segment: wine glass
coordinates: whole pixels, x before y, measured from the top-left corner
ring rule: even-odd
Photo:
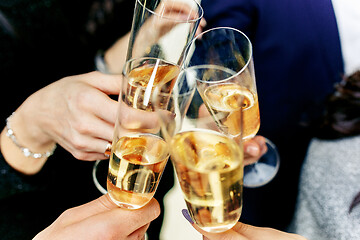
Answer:
[[[211,29],[200,34],[193,40],[189,47],[185,65],[189,67],[200,66],[204,72],[202,76],[197,82],[197,86],[199,93],[219,128],[226,134],[233,138],[238,139],[241,132],[239,118],[241,112],[237,103],[237,98],[244,97],[242,108],[244,125],[242,135],[243,140],[246,141],[254,137],[257,133],[260,127],[260,119],[259,106],[252,55],[252,46],[250,41],[247,36],[237,29],[225,27],[221,27]],[[275,146],[270,140],[266,139],[268,151],[255,163],[244,167],[244,186],[249,187],[258,187],[266,184],[274,178],[279,168],[280,160]]]
[[[178,65],[156,58],[141,58],[130,60],[126,62],[123,74],[122,84],[118,102],[117,120],[115,124],[114,137],[112,143],[107,181],[107,191],[111,199],[118,205],[123,208],[134,209],[140,208],[149,202],[155,193],[162,174],[168,160],[169,154],[167,145],[160,135],[160,129],[157,115],[154,111],[154,107],[152,102],[155,86],[158,89],[156,93],[159,102],[165,107],[169,99],[170,93],[180,70]]]
[[[161,105],[162,101],[157,94],[152,95],[158,100],[152,100],[159,117],[162,134],[169,146],[172,161],[188,210],[193,221],[202,229],[209,232],[223,232],[233,227],[239,220],[242,209],[243,158],[242,141],[238,142],[220,129],[196,92],[196,79],[202,79],[205,72],[203,68],[195,66],[181,72],[174,87],[166,109]],[[238,105],[241,106],[242,97],[236,99]],[[239,107],[239,119],[241,124],[241,107]],[[242,129],[240,123],[237,128]]]
[[[203,11],[199,3],[195,0],[182,1],[176,0],[136,0],[133,17],[132,27],[128,39],[124,38],[117,40],[110,48],[105,55],[105,59],[98,57],[101,72],[111,74],[121,74],[124,66],[124,62],[133,59],[138,59],[144,57],[151,57],[181,65],[184,58],[185,49],[194,36],[197,28],[203,15]],[[108,160],[97,160],[94,165],[92,175],[94,183],[101,193],[106,194],[107,192],[105,184],[106,180],[106,172]],[[124,55],[124,51],[128,51],[125,59]],[[124,48],[124,40],[127,43]]]

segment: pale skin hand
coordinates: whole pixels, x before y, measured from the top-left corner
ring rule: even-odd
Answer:
[[[34,152],[44,152],[50,149],[56,142],[68,151],[76,158],[82,160],[88,160],[105,159],[104,151],[108,142],[112,140],[117,108],[117,101],[112,100],[108,95],[119,95],[121,77],[108,75],[97,72],[92,72],[86,74],[78,75],[64,78],[38,91],[29,97],[17,110],[11,121],[12,127],[19,142]],[[2,152],[5,158],[10,165],[17,170],[26,174],[33,174],[39,171],[47,159],[29,159],[23,156],[19,149],[10,140],[3,131],[1,135],[1,145]]]
[[[99,239],[106,240],[136,240],[143,239],[145,233],[149,226],[150,222],[157,218],[160,213],[160,208],[158,202],[153,198],[147,205],[140,209],[136,210],[129,210],[120,208],[113,203],[109,198],[108,195],[104,195],[93,201],[83,205],[67,210],[56,219],[51,225],[35,236],[34,240],[46,240],[50,239],[55,240],[85,239],[90,240],[95,240]]]
[[[199,232],[203,235],[203,240],[305,240],[307,239],[299,235],[284,232],[271,228],[256,227],[238,222],[233,228],[229,230],[222,233],[209,233],[204,231],[200,229],[194,224],[191,225]]]
[[[262,136],[258,135],[243,143],[244,151],[244,165],[249,165],[254,163],[258,161],[262,155],[263,155],[267,152],[267,148],[265,140],[266,139]]]
[[[112,94],[116,95],[119,93],[121,77],[108,75],[97,72],[90,73],[64,78],[40,90],[29,97],[19,108],[16,112],[11,121],[12,127],[19,142],[34,152],[44,152],[52,148],[55,142],[62,146],[76,158],[83,160],[87,160],[106,159],[104,153],[107,143],[112,141],[114,124],[116,118],[117,102],[111,99],[107,94]],[[8,163],[15,169],[25,174],[35,174],[40,170],[46,161],[46,158],[36,159],[27,159],[6,135],[4,130],[1,134],[1,146],[2,153]],[[249,164],[255,162],[266,150],[265,142],[263,137],[257,136],[244,144],[245,152],[245,164]]]

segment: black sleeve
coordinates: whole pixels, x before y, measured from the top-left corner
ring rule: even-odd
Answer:
[[[31,191],[40,190],[45,187],[46,183],[46,177],[44,172],[40,171],[38,174],[29,176],[30,175],[25,175],[17,171],[10,166],[5,160],[2,154],[0,152],[0,199],[3,199],[19,193],[29,192]],[[30,162],[33,159],[29,159]]]

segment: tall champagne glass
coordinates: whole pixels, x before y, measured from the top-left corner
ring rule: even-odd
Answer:
[[[169,146],[172,161],[190,216],[199,227],[208,232],[223,232],[233,227],[239,220],[242,210],[243,157],[243,149],[241,143],[222,131],[217,125],[201,98],[196,97],[196,79],[202,79],[204,72],[201,67],[191,67],[181,72],[173,90],[166,109],[162,106],[162,100],[157,93],[153,95],[159,100],[154,100],[156,112],[158,113],[163,136]],[[241,108],[239,106],[238,127],[241,131]],[[241,106],[242,97],[236,99],[236,105]]]
[[[161,102],[160,106],[167,106],[170,93],[180,70],[179,66],[163,60],[154,58],[140,58],[127,61],[124,70],[121,91],[119,97],[117,118],[110,157],[109,169],[107,179],[107,190],[111,199],[118,205],[124,208],[135,209],[140,208],[150,201],[155,192],[168,159],[169,154],[167,145],[160,135],[160,129],[152,101],[152,99],[155,87],[159,87],[157,93],[158,101]]]
[[[197,0],[189,0],[185,1],[179,0],[136,0],[135,5],[131,30],[127,38],[121,38],[112,45],[105,55],[105,61],[99,61],[100,70],[106,73],[113,74],[121,74],[123,69],[124,62],[132,59],[136,59],[144,57],[151,57],[156,58],[179,65],[183,62],[185,50],[188,44],[193,38],[203,15],[203,11]],[[92,174],[94,182],[99,191],[105,194],[107,192],[103,183],[105,183],[106,175],[104,169],[108,168],[105,160],[95,162]],[[127,43],[124,48],[124,40]],[[124,57],[126,51],[128,54]]]
[[[220,27],[203,32],[194,39],[189,47],[189,53],[185,62],[188,67],[192,67],[196,66],[200,68],[204,71],[202,78],[197,79],[197,87],[200,95],[218,126],[224,133],[238,140],[241,131],[239,117],[242,115],[236,99],[243,97],[242,107],[244,124],[242,135],[243,140],[246,141],[254,137],[257,133],[260,127],[260,119],[259,106],[252,55],[252,46],[250,41],[246,35],[239,31],[232,28]],[[256,187],[264,185],[274,178],[279,168],[279,158],[275,146],[267,138],[266,142],[268,149],[267,153],[260,158],[256,163],[245,166],[244,173],[244,186],[249,187]]]

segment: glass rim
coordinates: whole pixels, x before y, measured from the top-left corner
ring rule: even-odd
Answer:
[[[199,3],[195,0],[190,0],[195,3],[198,8],[197,13],[198,11],[199,15],[197,18],[194,18],[186,20],[179,20],[167,17],[168,16],[163,16],[157,13],[153,10],[150,9],[143,4],[143,0],[136,0],[145,10],[161,18],[172,20],[172,21],[180,23],[194,23],[198,21],[200,21],[203,16],[204,12],[203,9]],[[171,0],[175,2],[177,1]],[[169,0],[165,0],[167,1]]]
[[[195,80],[200,82],[207,83],[213,83],[215,84],[225,82],[231,79],[240,75],[244,68],[242,68],[239,72],[235,72],[235,74],[229,77],[223,79],[210,81],[206,80],[203,80],[196,77],[194,77]],[[217,65],[209,64],[204,64],[200,65],[197,65],[185,68],[180,71],[183,72],[189,71],[193,69],[209,69],[213,66],[221,68]],[[227,68],[223,67],[225,68],[223,69],[229,69]]]
[[[243,73],[245,70],[249,65],[252,60],[253,55],[252,44],[250,40],[247,36],[246,34],[239,30],[231,27],[216,27],[207,30],[197,35],[189,44],[186,51],[187,52],[195,42],[195,41],[200,39],[207,33],[212,31],[224,29],[229,30],[236,32],[245,38],[249,44],[249,56],[250,56],[247,60],[244,66],[232,76],[228,77],[228,78],[212,81],[203,80],[196,78],[196,80],[201,82],[208,83],[219,83],[227,81],[232,78],[236,77]],[[201,64],[203,65],[198,65],[187,67],[184,70],[188,69],[205,68],[205,66],[216,66],[218,65],[205,64]]]
[[[159,140],[163,140],[167,151],[166,154],[163,154],[164,156],[157,157],[161,160],[157,160],[152,162],[142,163],[143,167],[144,166],[150,165],[162,162],[167,160],[170,156],[170,150],[169,150],[166,142],[164,138],[156,134],[147,132],[131,132],[133,133],[126,134],[119,138],[118,142],[115,145],[119,142],[121,138],[128,137],[130,138],[135,137],[143,136],[144,135],[153,137],[158,139]]]
[[[199,132],[207,134],[213,134],[219,137],[222,137],[235,144],[239,147],[233,150],[238,150],[241,152],[242,150],[240,149],[242,145],[235,142],[234,138],[229,137],[227,134],[214,130],[203,128],[191,127],[187,129],[182,129],[172,136],[169,144],[172,144],[174,140],[174,136],[175,136],[179,134],[184,134],[194,132],[199,133]],[[202,173],[209,173],[218,172],[217,168],[213,170],[212,169],[206,170],[199,169],[192,164],[190,164],[186,161],[187,162],[180,162],[185,165],[188,168],[197,172]],[[242,164],[243,160],[243,158],[235,158],[234,162],[233,160],[232,162],[236,163],[236,167],[237,167]],[[170,159],[173,161],[178,162],[177,157],[174,157]],[[225,173],[232,170],[233,169],[224,169],[224,173]],[[170,154],[175,150],[171,149],[170,149]],[[208,118],[210,117],[205,117]]]
[[[158,60],[165,63],[179,67],[179,72],[181,72],[185,69],[184,68],[183,66],[178,64],[161,58],[155,57],[141,57],[137,58],[132,58],[128,60],[125,62],[122,71],[122,75],[126,77],[127,77],[129,72],[126,72],[127,66],[132,62],[138,61],[140,62],[144,60],[154,60],[156,62]]]

